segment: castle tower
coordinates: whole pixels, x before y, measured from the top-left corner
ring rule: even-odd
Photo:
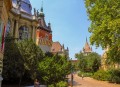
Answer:
[[[52,44],[52,36],[51,25],[49,22],[47,27],[45,20],[45,16],[43,12],[43,7],[41,7],[41,9],[40,13],[38,12],[37,11],[38,21],[38,25],[36,33],[36,44],[41,48],[43,52],[50,52]]]
[[[86,56],[87,55],[92,52],[92,49],[89,44],[87,40],[87,39],[86,37],[86,42],[84,47],[83,48],[83,52]]]

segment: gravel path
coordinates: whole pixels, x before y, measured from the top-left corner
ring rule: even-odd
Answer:
[[[107,83],[109,82],[103,81],[99,81],[88,77],[84,77],[83,81],[81,77],[80,78],[77,74],[73,74],[75,75],[72,77],[74,77],[73,82],[73,87],[120,87],[120,83],[119,85],[117,84]],[[69,83],[70,81],[70,75],[68,76],[69,78]],[[71,87],[70,85],[69,87]]]

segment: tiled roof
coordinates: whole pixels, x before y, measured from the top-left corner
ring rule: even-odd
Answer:
[[[51,52],[56,52],[54,53],[58,52],[61,52],[62,51],[62,47],[60,43],[58,42],[53,42],[51,49]]]
[[[84,52],[92,52],[92,49],[87,41],[87,38],[86,41],[85,45],[83,49]]]

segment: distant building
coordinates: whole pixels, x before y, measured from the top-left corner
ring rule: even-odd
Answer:
[[[44,18],[45,16],[43,12],[43,6],[41,9],[40,15],[38,12],[38,25],[36,35],[36,44],[41,48],[44,53],[49,52],[50,52],[52,44],[52,34],[51,25],[49,22],[47,26]]]
[[[51,52],[54,54],[58,54],[63,56],[67,56],[65,57],[69,58],[69,51],[68,46],[66,50],[64,47],[64,43],[62,46],[59,42],[54,42],[52,43]]]
[[[88,55],[90,53],[92,53],[92,46],[91,48],[88,42],[86,37],[86,42],[84,47],[83,48],[83,54]]]

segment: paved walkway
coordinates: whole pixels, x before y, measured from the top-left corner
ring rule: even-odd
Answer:
[[[73,74],[75,75],[72,77],[74,77],[73,82],[73,87],[120,87],[120,85],[116,84],[109,83],[105,81],[98,81],[94,79],[88,77],[84,77],[83,81],[81,77],[80,78],[77,74]],[[70,81],[70,75],[68,76],[69,78],[69,83]],[[69,87],[71,87],[70,85]]]

